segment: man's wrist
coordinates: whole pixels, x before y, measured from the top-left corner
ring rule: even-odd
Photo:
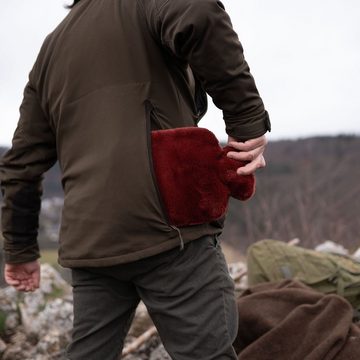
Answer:
[[[230,136],[237,141],[246,141],[252,139],[257,138],[263,135],[267,132],[271,132],[271,124],[268,112],[265,110],[263,114],[255,118],[250,122],[242,123],[244,121],[240,119],[237,120],[233,118],[231,120],[225,118],[226,128],[226,133]]]
[[[17,264],[29,262],[34,261],[39,258],[41,257],[39,248],[38,243],[34,243],[34,244],[21,248],[17,249],[3,249],[3,253],[4,261],[7,264]]]

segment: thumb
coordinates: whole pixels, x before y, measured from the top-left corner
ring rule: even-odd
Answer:
[[[33,277],[34,286],[37,288],[40,286],[40,269],[35,271],[34,270]]]
[[[40,264],[38,261],[34,261],[34,262],[27,264],[26,268],[29,278],[31,278],[31,281],[34,287],[38,288],[40,284],[40,277],[41,269]]]
[[[33,283],[36,288],[39,288],[40,284],[40,266],[39,268],[35,270],[32,274]]]

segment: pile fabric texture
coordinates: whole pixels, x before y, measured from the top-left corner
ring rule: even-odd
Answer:
[[[353,308],[345,299],[337,295],[325,295],[297,281],[291,280],[285,280],[280,282],[260,284],[248,289],[238,298],[239,324],[238,336],[234,344],[239,360],[360,360],[360,327],[353,323]]]
[[[244,166],[247,162],[232,159],[228,157],[226,153],[236,150],[229,146],[221,147],[215,135],[206,128],[192,127],[178,128],[152,131],[151,138],[153,163],[160,197],[163,203],[167,217],[171,225],[182,226],[201,224],[218,220],[226,214],[228,206],[229,197],[244,201],[250,198],[255,193],[255,175],[238,175],[236,172],[239,167]]]

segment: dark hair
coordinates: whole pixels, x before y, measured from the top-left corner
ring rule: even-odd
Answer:
[[[67,9],[71,9],[81,0],[74,0],[72,5],[66,5],[65,8]]]

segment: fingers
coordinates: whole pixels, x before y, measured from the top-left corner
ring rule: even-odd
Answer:
[[[27,292],[30,291],[34,291],[39,287],[36,287],[34,283],[30,280],[29,280],[21,282],[19,285],[13,286],[19,291],[23,291]]]
[[[5,280],[8,285],[15,286],[20,284],[20,280],[14,279],[5,279]]]
[[[40,271],[38,270],[36,271],[32,274],[33,276],[33,283],[35,287],[35,288],[39,288],[40,284]]]
[[[40,280],[40,266],[37,266],[30,270],[30,276],[29,281],[33,289],[39,288]]]
[[[35,271],[30,274],[29,274],[22,272],[13,272],[5,271],[4,277],[5,281],[8,285],[13,286],[16,290],[21,291],[33,291],[39,288],[40,278],[40,273],[39,271]]]
[[[264,147],[259,147],[255,149],[247,152],[243,151],[235,152],[237,151],[229,151],[227,154],[228,157],[236,160],[243,161],[252,161],[256,159],[258,157],[262,155],[264,151]]]
[[[264,158],[262,155],[258,157],[253,161],[249,163],[244,166],[237,169],[237,174],[240,175],[249,175],[254,173],[257,169],[262,168],[266,166],[266,163]]]
[[[32,287],[29,283],[23,281],[13,282],[7,281],[7,285],[8,284],[14,287],[16,290],[21,291],[29,291],[33,288]]]
[[[23,281],[24,285],[23,290],[26,291],[33,291],[39,288],[40,277],[40,273],[39,271],[35,271],[33,272],[32,272],[30,277],[27,279]]]
[[[263,136],[245,141],[246,142],[229,141],[228,145],[234,147],[236,150],[241,151],[250,152],[248,151],[254,150],[258,148],[264,148],[267,144],[267,139],[264,134]]]
[[[21,291],[29,291],[29,285],[28,285],[24,283],[19,284],[21,285],[15,286],[16,290]]]
[[[19,291],[33,291],[40,287],[40,266],[39,262],[35,260],[30,262],[17,264],[11,264],[5,263],[4,276],[6,283],[13,287]]]
[[[249,163],[244,166],[237,169],[237,174],[242,175],[249,175],[253,173],[258,169],[267,166],[263,155],[267,142],[265,135],[263,136],[243,142],[233,141],[233,138],[229,137],[229,141],[228,145],[234,148],[237,151],[229,151],[227,154],[228,157],[236,160],[245,161],[249,161]]]
[[[227,144],[232,147],[238,151],[232,151],[228,152],[227,156],[233,159],[237,160],[248,161],[252,161],[263,154],[267,143],[267,138],[263,135],[263,136],[253,139],[247,141],[243,143],[241,142],[231,141]]]

